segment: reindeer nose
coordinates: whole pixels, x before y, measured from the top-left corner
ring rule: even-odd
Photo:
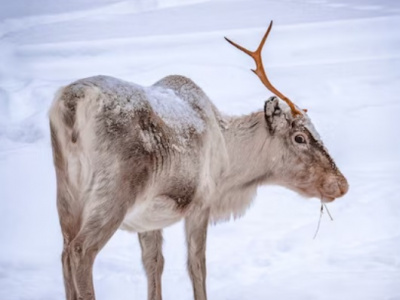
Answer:
[[[340,189],[341,193],[341,195],[339,196],[341,196],[345,195],[348,191],[349,189],[349,185],[345,177],[343,175],[338,181],[338,185]]]
[[[339,178],[332,178],[323,183],[323,192],[324,196],[326,196],[330,198],[337,198],[342,196],[348,192],[349,186],[346,179],[342,176]]]

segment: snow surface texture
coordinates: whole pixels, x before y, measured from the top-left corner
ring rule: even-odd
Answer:
[[[272,82],[302,108],[306,108],[330,152],[351,184],[349,194],[329,205],[334,223],[324,214],[318,238],[312,240],[319,219],[319,200],[303,200],[293,192],[277,187],[261,188],[253,206],[244,218],[210,227],[207,254],[209,299],[249,299],[318,300],[325,299],[400,300],[400,144],[398,120],[400,113],[400,0],[243,0],[189,1],[157,0],[136,1],[108,0],[75,0],[65,1],[43,0],[0,1],[0,300],[64,299],[60,257],[62,243],[55,203],[55,181],[48,130],[47,111],[54,94],[59,87],[80,78],[101,74],[114,76],[143,85],[150,85],[167,75],[181,74],[189,77],[201,86],[222,112],[234,114],[245,114],[262,108],[264,100],[271,95],[248,69],[254,66],[252,60],[224,41],[223,35],[250,48],[255,48],[272,18],[276,22],[262,56]],[[98,300],[145,299],[147,287],[136,236],[119,230],[98,256],[93,271]],[[166,267],[163,278],[163,299],[193,299],[187,271],[182,223],[164,230]]]

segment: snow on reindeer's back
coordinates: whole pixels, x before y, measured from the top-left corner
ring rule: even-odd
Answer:
[[[204,130],[204,123],[197,112],[194,110],[188,102],[182,99],[171,89],[158,86],[152,86],[145,89],[147,99],[156,114],[163,119],[166,124],[176,130],[192,128],[197,132],[200,133]]]
[[[177,132],[181,132],[190,128],[200,134],[204,129],[205,125],[198,112],[194,110],[190,103],[181,98],[171,89],[160,86],[143,87],[139,85],[109,76],[97,76],[83,79],[83,80],[93,84],[99,88],[103,94],[108,95],[101,100],[108,111],[113,111],[120,121],[125,116],[131,116],[135,114],[135,111],[142,111],[151,107],[154,113],[163,120],[165,124]]]

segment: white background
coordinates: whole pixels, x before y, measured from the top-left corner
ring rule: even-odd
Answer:
[[[400,300],[400,146],[399,124],[400,106],[400,0],[220,0],[208,1],[148,0],[144,1],[100,0],[75,0],[65,1],[43,0],[0,0],[0,300],[64,299],[60,257],[62,244],[55,203],[55,181],[48,130],[47,112],[56,89],[79,78],[100,74],[113,76],[147,86],[169,74],[180,74],[190,77],[201,86],[222,112],[241,115],[261,109],[270,94],[249,69],[253,67],[253,61],[224,41],[224,35],[250,48],[256,47],[272,18],[275,24],[263,53],[264,60],[271,82],[303,108],[307,108],[327,147],[351,185],[349,194],[329,205],[334,222],[324,215],[318,237],[313,240],[319,217],[319,200],[305,200],[294,193],[279,187],[261,187],[253,206],[242,219],[209,227],[207,255],[209,299],[354,300]],[[97,300],[146,299],[146,280],[141,264],[137,235],[118,231],[98,256],[93,270]],[[186,259],[182,223],[164,230],[166,267],[163,278],[163,299],[193,299],[185,264]]]

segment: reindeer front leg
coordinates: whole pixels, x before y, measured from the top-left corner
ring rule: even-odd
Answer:
[[[207,230],[209,218],[209,210],[206,210],[194,213],[185,218],[185,228],[188,251],[188,270],[192,282],[195,300],[207,300],[206,289],[206,259],[205,255],[206,249],[206,244]]]
[[[142,252],[142,259],[145,270],[147,275],[148,285],[148,300],[162,300],[161,287],[161,276],[163,271],[164,263],[164,259],[162,253],[162,230],[156,230],[140,233],[138,234]]]

